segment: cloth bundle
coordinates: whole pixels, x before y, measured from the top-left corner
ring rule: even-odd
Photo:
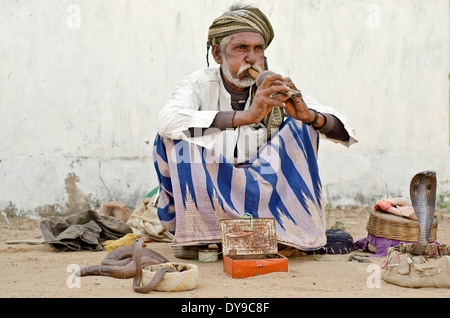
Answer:
[[[378,201],[374,206],[375,210],[388,212],[399,216],[406,217],[410,218],[417,221],[417,217],[415,213],[414,209],[409,201],[405,198],[398,197],[400,198],[392,198]]]
[[[156,241],[167,242],[171,242],[173,238],[173,234],[172,234],[162,226],[157,214],[157,210],[156,203],[159,197],[159,193],[152,193],[146,197],[142,199],[140,203],[131,214],[127,223],[127,224],[133,228],[133,232],[144,235],[151,238]]]
[[[410,242],[384,238],[375,236],[369,233],[366,237],[355,242],[353,247],[356,250],[360,249],[364,251],[370,250],[369,251],[375,253],[368,257],[383,257],[387,255],[389,248],[402,244],[406,244],[410,243]]]
[[[77,251],[85,249],[89,250],[98,251],[103,250],[101,240],[115,240],[129,233],[133,233],[131,227],[119,219],[112,216],[101,215],[97,212],[90,210],[75,213],[65,218],[53,216],[42,220],[40,224],[40,229],[43,234],[45,242],[59,251]]]

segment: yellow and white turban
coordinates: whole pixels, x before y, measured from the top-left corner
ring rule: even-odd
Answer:
[[[248,31],[260,33],[264,37],[266,49],[274,38],[274,32],[270,22],[264,14],[258,8],[245,7],[223,13],[223,15],[213,21],[213,22],[209,29],[208,36],[208,46],[211,46],[215,44],[220,44],[221,39],[229,35],[241,32],[248,32]]]

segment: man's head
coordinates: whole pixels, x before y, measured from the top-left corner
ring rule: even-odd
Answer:
[[[208,37],[208,45],[212,47],[212,54],[217,63],[220,64],[227,83],[233,88],[239,90],[250,86],[255,82],[246,71],[250,66],[252,66],[262,71],[264,64],[264,51],[271,42],[274,36],[273,30],[271,25],[267,18],[259,9],[247,6],[233,6],[230,10],[214,21],[209,30]]]

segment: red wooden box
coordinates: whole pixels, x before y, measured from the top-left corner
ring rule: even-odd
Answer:
[[[275,221],[271,218],[241,218],[239,219],[229,219],[221,220],[222,240],[223,257],[224,271],[233,278],[242,278],[274,272],[288,272],[288,259],[278,253],[275,228]]]

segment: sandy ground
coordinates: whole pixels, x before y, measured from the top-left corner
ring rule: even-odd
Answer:
[[[234,279],[224,273],[222,260],[211,263],[203,263],[175,258],[170,244],[152,242],[147,246],[162,254],[171,261],[180,263],[194,263],[199,268],[199,283],[195,290],[169,293],[153,291],[147,294],[140,294],[133,291],[131,279],[119,279],[97,276],[82,277],[79,287],[69,288],[73,281],[73,272],[70,268],[71,264],[82,267],[99,264],[106,255],[107,251],[95,252],[86,251],[74,252],[56,252],[52,247],[45,244],[34,245],[26,244],[7,244],[8,240],[42,239],[42,234],[39,228],[39,221],[18,218],[10,219],[8,224],[0,215],[0,298],[91,298],[102,297],[113,298],[117,297],[150,298],[303,298],[315,297],[322,298],[334,297],[389,298],[417,297],[422,298],[450,298],[450,289],[428,288],[414,289],[401,287],[387,283],[381,279],[377,288],[375,273],[373,264],[380,265],[383,258],[370,258],[370,263],[349,260],[349,256],[355,254],[369,255],[369,252],[356,251],[345,255],[318,255],[317,259],[309,255],[302,255],[289,258],[289,272],[272,273],[243,279]],[[366,225],[371,208],[347,208],[329,210],[328,224],[333,224],[337,221],[342,222],[355,241],[367,236]],[[436,213],[439,220],[437,236],[438,242],[450,244],[450,212],[440,211]]]

